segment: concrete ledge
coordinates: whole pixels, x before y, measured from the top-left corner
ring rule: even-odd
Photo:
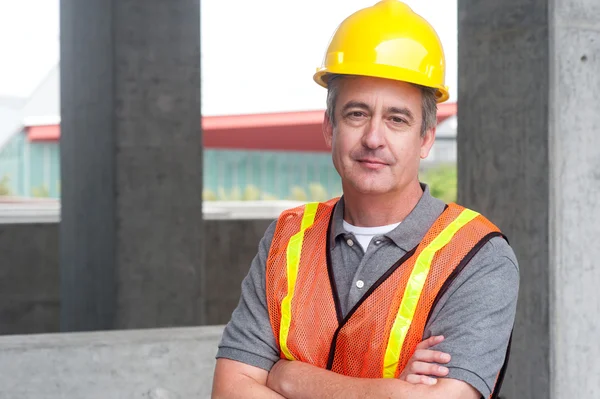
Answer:
[[[136,330],[101,332],[52,334],[0,337],[0,399],[121,399],[169,399],[210,398],[217,346],[223,329],[222,325],[206,327]]]
[[[279,200],[275,201],[203,201],[203,220],[239,220],[276,219],[284,210],[297,207],[306,202],[296,201]],[[50,199],[30,199],[10,197],[0,197],[0,224],[22,224],[59,223],[61,219],[61,201]]]

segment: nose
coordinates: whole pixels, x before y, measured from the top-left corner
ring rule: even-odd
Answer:
[[[362,138],[363,145],[367,148],[374,150],[384,146],[385,141],[384,132],[384,127],[382,122],[377,118],[371,118],[369,122],[365,127],[365,131]]]

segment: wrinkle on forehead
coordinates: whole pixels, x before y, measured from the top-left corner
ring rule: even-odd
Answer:
[[[345,103],[344,107],[339,107],[340,111],[352,102],[365,104],[372,111],[382,111],[390,113],[397,113],[409,116],[414,120],[415,116],[421,108],[421,90],[413,85],[409,83],[380,78],[357,76],[348,76],[339,81],[338,103]]]

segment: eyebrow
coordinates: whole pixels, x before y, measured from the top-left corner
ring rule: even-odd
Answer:
[[[400,114],[406,116],[411,122],[415,120],[413,114],[408,108],[404,107],[400,108],[396,107],[390,107],[387,109],[387,113],[392,114]]]
[[[386,108],[386,114],[398,114],[403,115],[409,119],[410,119],[410,122],[414,121],[414,116],[412,112],[408,108],[404,107],[392,107],[394,106]],[[371,111],[371,109],[366,103],[358,101],[350,101],[344,105],[342,109],[342,113],[352,108],[361,109],[367,111]]]
[[[349,101],[349,102],[345,104],[341,111],[342,111],[342,113],[348,110],[348,109],[355,108],[361,109],[366,111],[370,111],[370,108],[366,103],[357,101]]]

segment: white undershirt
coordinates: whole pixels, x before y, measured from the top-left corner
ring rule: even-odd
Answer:
[[[373,237],[384,234],[388,233],[397,227],[400,223],[400,222],[393,224],[383,226],[371,227],[358,227],[350,224],[344,220],[343,222],[343,226],[346,231],[353,233],[356,238],[365,252],[366,252],[367,248]]]

